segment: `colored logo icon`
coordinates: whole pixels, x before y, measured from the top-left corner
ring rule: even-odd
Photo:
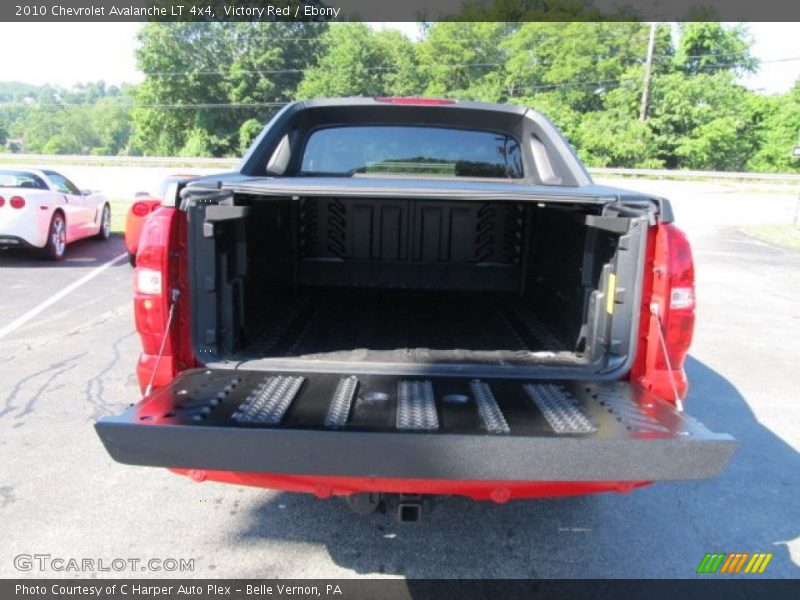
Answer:
[[[698,567],[696,572],[702,574],[752,574],[763,573],[774,555],[771,553],[706,553]]]

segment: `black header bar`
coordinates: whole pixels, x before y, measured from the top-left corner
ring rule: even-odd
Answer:
[[[21,22],[40,22],[189,21],[345,21],[402,22],[451,20],[456,21],[585,21],[619,20],[630,21],[741,21],[757,22],[778,21],[792,22],[800,20],[800,2],[789,0],[616,0],[405,0],[401,2],[384,2],[376,0],[332,0],[325,2],[310,0],[207,0],[14,0],[0,3],[0,21]]]
[[[800,597],[800,580],[776,580],[718,577],[712,575],[705,579],[685,580],[436,580],[368,579],[251,580],[237,579],[72,579],[0,580],[0,598],[6,600],[282,600],[426,600],[482,600],[489,598],[536,600],[589,600],[635,600],[640,598],[650,600],[740,600],[762,598],[773,600],[795,599]]]

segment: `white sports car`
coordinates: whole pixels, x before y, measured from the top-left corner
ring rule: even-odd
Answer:
[[[67,244],[79,239],[93,236],[106,241],[110,235],[111,217],[110,206],[104,195],[80,190],[67,178],[55,171],[43,169],[8,168],[0,167],[0,247],[28,247],[40,249],[48,259],[59,260],[64,256]]]

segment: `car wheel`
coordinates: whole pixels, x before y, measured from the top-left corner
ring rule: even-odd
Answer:
[[[64,217],[60,212],[56,212],[52,217],[48,232],[47,242],[43,250],[45,258],[56,261],[60,260],[64,257],[66,249],[66,223]]]
[[[107,203],[103,208],[103,212],[102,212],[100,229],[96,237],[102,241],[108,240],[111,234],[111,213],[110,208]]]
[[[129,251],[128,256],[129,264],[133,267],[137,266],[136,265],[136,254]]]

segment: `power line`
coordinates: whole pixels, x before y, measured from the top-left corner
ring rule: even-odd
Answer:
[[[269,102],[243,102],[237,103],[229,102],[188,104],[172,103],[126,104],[117,104],[118,108],[139,109],[193,109],[216,108],[271,108],[284,106],[291,101],[271,101]],[[607,79],[585,82],[563,82],[547,84],[502,86],[503,87],[513,87],[514,91],[547,91],[557,89],[592,86],[596,87],[607,84],[616,83],[621,84],[630,82],[625,79]],[[31,108],[94,108],[94,104],[76,103],[52,103],[0,103],[0,108],[17,106]]]
[[[140,109],[138,108],[151,109],[185,109],[218,108],[277,107],[284,106],[289,101],[270,101],[272,102],[222,103],[201,103],[191,104],[171,103],[135,104],[121,103],[114,106],[117,108]],[[60,103],[56,102],[44,103],[32,103],[17,102],[13,103],[0,103],[0,108],[7,107],[45,108],[49,107],[58,108],[95,108],[96,104],[78,103]]]
[[[272,44],[277,44],[289,42],[299,42],[303,43],[310,42],[324,43],[324,31],[315,37],[278,37],[272,38],[266,30],[263,35],[271,39],[267,40]],[[717,53],[709,53],[685,56],[684,58],[693,59],[720,56],[728,56],[745,55],[751,52],[749,48],[740,51]],[[598,37],[600,43],[612,40],[620,34],[619,30],[600,29]],[[434,41],[441,41],[449,43],[465,43],[472,44],[476,41],[476,37],[464,37],[464,38],[448,36]],[[430,37],[422,37],[416,40],[410,38],[403,32],[396,29],[413,43],[430,42]],[[673,58],[677,52],[677,48],[674,54],[654,53],[654,58]],[[519,30],[503,37],[503,42],[511,39]],[[207,36],[217,39],[218,33],[209,31]],[[604,23],[581,23],[585,25],[604,26]],[[335,26],[350,25],[347,23],[334,23]]]
[[[171,76],[194,75],[207,75],[230,76],[232,72],[223,70],[210,71],[166,71],[145,73],[146,76]],[[454,64],[443,64],[426,66],[434,69],[447,68],[455,69],[464,68],[506,68],[508,63],[456,63]],[[309,69],[237,69],[235,74],[256,74],[265,75],[300,74]],[[364,71],[393,72],[400,71],[402,67],[392,66],[377,66],[375,67],[360,67]],[[800,60],[800,56],[796,57],[789,57],[759,61],[760,64],[765,64]],[[709,54],[707,55],[697,55],[692,58],[726,56],[732,54]],[[556,63],[537,63],[537,66],[548,67]],[[730,65],[707,65],[726,67]],[[233,69],[232,65],[229,69]]]
[[[607,79],[605,80],[601,80],[585,82],[565,82],[550,84],[524,85],[520,85],[506,86],[509,87],[513,87],[515,91],[519,90],[542,91],[547,91],[555,89],[559,89],[573,87],[581,87],[594,86],[596,87],[611,83],[615,83],[622,84],[631,81],[627,79]]]
[[[697,66],[700,70],[707,69],[727,69],[731,68],[731,64],[702,64]],[[800,60],[800,56],[796,57],[790,57],[786,58],[763,61],[759,64],[768,64],[786,62],[796,61]]]
[[[192,75],[220,75],[224,76],[229,75],[234,66],[230,66],[228,71],[224,70],[210,71],[167,71],[144,73],[148,76]],[[304,73],[307,69],[236,69],[236,74],[275,74]],[[504,67],[506,63],[462,63],[460,64],[447,64],[435,65],[436,68],[469,68]],[[398,71],[402,67],[390,66],[381,66],[379,67],[360,67],[360,70],[373,71]]]
[[[690,59],[711,57],[724,56],[733,56],[749,54],[750,50],[746,50],[733,52],[713,53],[709,53],[694,55],[687,55],[682,58]],[[670,58],[675,58],[678,54],[676,49],[675,54],[656,54],[655,56],[665,57]]]
[[[151,103],[143,104],[117,103],[115,107],[134,109],[198,109],[221,108],[271,108],[283,106],[289,102],[281,100],[260,102],[227,102],[187,104],[181,103]],[[516,91],[547,91],[568,88],[616,84],[633,83],[629,78],[619,78],[590,81],[572,81],[527,85],[510,83],[500,87]],[[77,102],[55,102],[37,103],[19,102],[0,103],[0,108],[10,108],[17,107],[32,108],[61,107],[66,108],[77,107],[94,108],[96,104]],[[446,67],[483,66],[504,66],[499,64],[489,63],[466,63],[461,65],[439,65]],[[762,61],[762,64],[795,61],[800,60],[800,56]],[[715,64],[717,65],[704,65],[703,68],[726,68],[731,65]],[[275,72],[294,72],[299,70],[278,70]],[[381,67],[381,69],[396,69],[396,67]],[[264,71],[253,71],[253,73],[261,73]],[[105,98],[117,98],[112,95]]]
[[[785,62],[795,61],[800,60],[800,56],[796,57],[791,57],[776,59],[766,60],[760,61],[759,60],[760,64],[765,64]]]

